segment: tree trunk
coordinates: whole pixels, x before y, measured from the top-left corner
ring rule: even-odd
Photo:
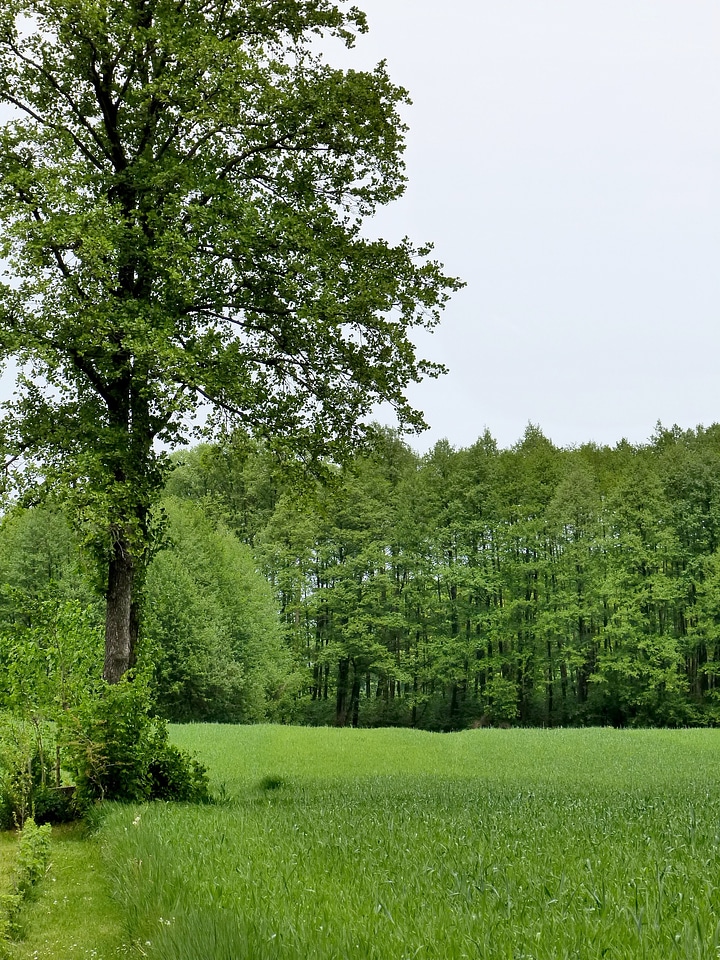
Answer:
[[[118,682],[134,662],[134,651],[137,632],[137,614],[133,599],[133,590],[135,578],[135,565],[128,543],[121,538],[114,543],[108,571],[108,586],[106,602],[105,656],[103,676],[107,682],[113,684]]]
[[[354,664],[353,666],[353,679],[351,691],[351,702],[350,706],[351,720],[351,724],[353,728],[359,727],[359,708],[360,686],[360,677]]]
[[[344,727],[347,721],[348,709],[349,704],[348,699],[349,674],[350,664],[349,658],[341,658],[338,663],[338,676],[337,687],[336,708],[335,725],[339,727]]]

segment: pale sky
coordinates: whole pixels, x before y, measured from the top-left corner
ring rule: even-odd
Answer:
[[[412,399],[425,413],[432,430],[411,442],[420,450],[444,436],[457,446],[469,446],[487,426],[503,447],[513,444],[532,420],[558,445],[648,440],[657,421],[688,427],[720,421],[720,4],[715,0],[399,0],[357,0],[369,17],[370,35],[360,39],[352,59],[359,67],[386,58],[391,77],[410,90],[407,196],[377,218],[376,231],[389,239],[434,240],[438,258],[468,285],[449,305],[441,328],[421,345],[425,354],[450,366],[450,375],[412,390]]]

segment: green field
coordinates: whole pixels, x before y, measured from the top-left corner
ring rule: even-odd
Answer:
[[[132,953],[156,960],[229,960],[275,958],[323,960],[481,958],[511,960],[714,958],[720,957],[720,731],[482,730],[443,735],[401,730],[347,730],[270,727],[190,726],[173,728],[174,740],[205,758],[224,802],[210,807],[156,805],[110,809],[99,834],[107,879],[125,922],[124,939]]]

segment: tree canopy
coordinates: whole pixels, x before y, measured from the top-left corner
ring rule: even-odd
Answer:
[[[221,428],[228,419],[256,435],[289,442],[306,457],[332,453],[361,437],[375,403],[387,400],[410,428],[423,422],[404,397],[408,384],[441,368],[416,356],[412,328],[433,326],[456,281],[444,275],[425,247],[370,239],[362,226],[375,209],[402,194],[404,129],[398,113],[408,93],[392,83],[383,63],[370,72],[336,69],[318,51],[317,36],[333,37],[350,47],[367,22],[355,7],[319,0],[0,0],[0,102],[12,115],[0,128],[0,253],[6,266],[0,292],[0,352],[20,364],[19,391],[2,425],[7,460],[21,467],[24,479],[67,488],[107,574],[105,679],[116,681],[132,663],[138,620],[137,604],[152,539],[150,508],[162,487],[164,458],[158,443],[173,444],[189,437],[196,414],[209,412],[208,429]]]
[[[484,724],[718,725],[720,717],[720,425],[689,431],[659,428],[649,444],[558,449],[537,427],[529,425],[521,441],[502,451],[488,433],[466,450],[442,441],[421,458],[394,435],[380,437],[373,452],[361,451],[341,472],[337,483],[300,502],[296,492],[280,481],[272,490],[259,480],[268,463],[264,450],[252,453],[245,444],[200,448],[187,455],[172,479],[172,488],[220,517],[253,547],[277,595],[289,647],[295,651],[302,673],[295,718],[311,722],[364,725],[387,724],[452,729]]]

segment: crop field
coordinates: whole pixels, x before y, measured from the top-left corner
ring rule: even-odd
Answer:
[[[112,809],[100,832],[110,881],[137,951],[154,960],[270,960],[365,960],[484,958],[491,960],[720,958],[720,733],[712,731],[481,730],[449,735],[400,730],[365,731],[268,727],[189,726],[173,728],[174,740],[206,759],[224,801],[211,807],[157,805]]]

